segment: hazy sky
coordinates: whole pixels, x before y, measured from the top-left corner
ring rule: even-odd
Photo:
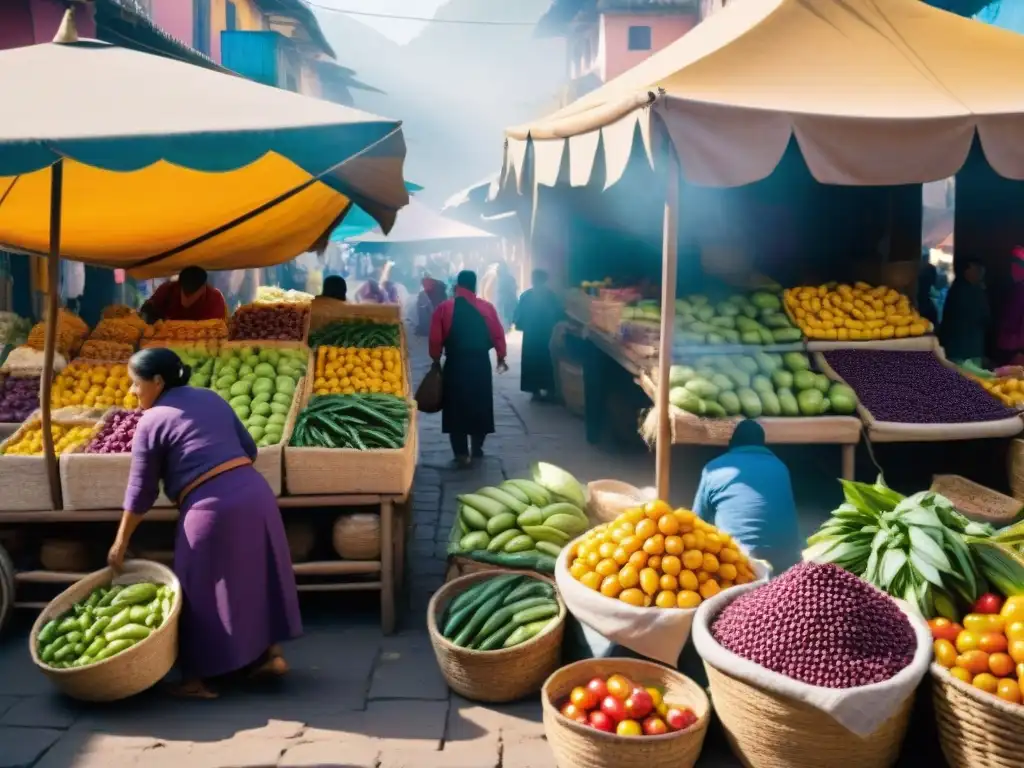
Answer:
[[[445,0],[311,0],[320,6],[367,12],[429,18],[433,16],[438,7],[444,4]],[[383,34],[401,44],[407,43],[421,31],[424,25],[420,23],[401,20],[377,18],[366,16],[353,16],[359,21],[379,31]]]

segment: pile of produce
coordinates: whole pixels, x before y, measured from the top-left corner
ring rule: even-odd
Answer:
[[[74,353],[88,334],[89,330],[84,321],[73,313],[62,308],[58,313],[56,333],[56,350],[66,357]],[[40,351],[44,350],[45,342],[45,321],[32,326],[27,338],[27,346]]]
[[[77,357],[83,360],[118,362],[127,362],[134,353],[135,349],[132,345],[111,341],[98,340],[90,338],[80,348]]]
[[[844,690],[889,680],[912,662],[917,648],[917,639],[912,625],[892,599],[847,571],[830,564],[800,563],[766,584],[742,595],[727,605],[712,622],[711,631],[716,641],[728,650],[769,670],[810,685]]]
[[[12,312],[2,311],[0,314],[0,345],[14,345],[23,344],[26,340],[32,325],[31,320],[23,318]]]
[[[584,510],[586,502],[583,490],[578,481],[567,472],[551,464],[539,462],[532,466],[532,479],[510,479],[495,487],[488,486],[458,497],[459,505],[452,531],[450,553],[507,567],[553,572],[555,560],[562,548],[590,526]]]
[[[115,342],[130,346],[136,346],[141,338],[147,326],[137,315],[126,315],[121,317],[105,319],[99,323],[89,336],[89,340]]]
[[[751,418],[789,416],[815,416],[829,413],[848,415],[855,412],[857,400],[853,390],[840,383],[833,383],[823,374],[813,372],[807,355],[801,351],[778,354],[758,352],[752,355],[728,355],[704,356],[696,359],[695,366],[673,365],[670,374],[670,403],[683,410],[704,417],[729,417],[741,415]]]
[[[137,318],[138,314],[135,309],[127,305],[121,304],[113,304],[104,308],[101,314],[101,319],[113,319],[134,317]]]
[[[307,406],[298,414],[290,443],[292,447],[366,450],[377,449],[400,449],[406,444],[410,414],[409,403],[406,399],[386,394],[354,394],[350,395],[320,395],[312,397]]]
[[[949,670],[954,677],[1011,703],[1021,704],[1024,697],[1024,596],[1011,597],[1005,600],[994,594],[985,594],[973,606],[973,612],[964,617],[962,626],[944,618],[937,618],[929,622],[933,637],[933,649],[936,662]]]
[[[143,582],[124,587],[118,586],[98,588],[63,615],[47,623],[41,630],[37,639],[37,651],[41,661],[53,668],[61,669],[82,667],[108,659],[143,641],[170,616],[175,595],[169,586]]]
[[[243,346],[223,348],[213,362],[210,382],[213,389],[229,403],[259,447],[273,446],[281,442],[288,412],[295,397],[297,383],[305,373],[306,354],[303,349],[260,348]]]
[[[80,360],[73,362],[56,377],[53,383],[51,402],[52,407],[84,406],[91,408],[104,408],[115,406],[131,409],[138,406],[137,398],[129,391],[132,384],[125,363],[99,363]]]
[[[375,347],[371,349],[356,347],[337,347],[324,345],[317,348],[313,389],[316,395],[368,393],[405,394],[403,368],[399,347]]]
[[[283,290],[276,286],[260,286],[257,290],[257,296],[254,303],[261,304],[265,303],[272,304],[286,303],[293,304],[310,304],[314,297],[312,294],[294,290]]]
[[[0,385],[0,423],[20,423],[24,420],[39,407],[39,400],[40,380],[36,377],[29,377],[7,376]]]
[[[618,673],[607,678],[595,677],[585,685],[573,688],[567,701],[558,704],[561,715],[580,724],[588,725],[598,730],[623,736],[657,736],[687,730],[699,720],[690,707],[664,702],[662,691],[655,687],[638,684]]]
[[[235,312],[230,321],[229,340],[267,340],[300,341],[304,338],[306,322],[309,312],[309,306],[304,304],[288,303],[260,303],[242,306]]]
[[[837,350],[823,353],[827,363],[856,393],[863,406],[879,421],[924,424],[958,424],[999,420],[1014,417],[1017,413],[996,401],[977,383],[945,365],[932,352],[917,352],[870,350]]]
[[[42,425],[38,420],[32,423],[24,426],[17,432],[9,438],[3,448],[2,453],[9,456],[29,456],[38,457],[44,455]],[[71,426],[55,423],[51,423],[51,433],[56,456],[73,450],[90,440],[95,431],[95,427],[83,425]]]
[[[732,344],[757,345],[789,344],[801,341],[801,334],[782,310],[782,303],[777,295],[768,291],[758,291],[747,295],[735,295],[714,303],[705,295],[693,295],[676,300],[675,343],[682,346],[707,344],[712,345]]]
[[[932,330],[930,322],[923,318],[911,304],[909,298],[886,286],[873,287],[865,283],[858,282],[853,285],[831,283],[815,287],[811,286],[787,289],[784,293],[785,304],[797,324],[808,338],[822,340],[878,340],[921,336]]]
[[[4,361],[2,368],[4,372],[12,371],[27,372],[42,372],[44,361],[44,352],[25,345],[11,350]],[[53,371],[58,372],[64,369],[68,363],[65,356],[56,351],[53,362]]]
[[[569,573],[581,584],[604,595],[636,607],[646,607],[691,609],[725,589],[754,581],[755,575],[746,556],[729,536],[685,509],[674,510],[665,502],[653,501],[640,508],[628,510],[609,523],[597,527],[577,542],[569,553]]]
[[[127,453],[131,451],[134,434],[142,414],[141,410],[126,411],[122,410],[113,412],[108,416],[95,436],[86,448],[84,453],[101,454],[116,454]]]
[[[1016,377],[1006,377],[1004,378],[976,378],[977,382],[990,394],[1008,407],[1018,410],[1024,409],[1024,379]]]
[[[147,326],[143,336],[146,341],[186,341],[193,342],[226,339],[228,335],[227,320],[214,320],[191,321],[181,320],[159,320],[151,326]]]
[[[503,575],[479,582],[456,597],[447,608],[441,623],[443,636],[457,646],[483,651],[492,651],[514,647],[532,639],[558,618],[559,608],[553,586],[543,581],[525,576]]]
[[[342,348],[357,347],[355,348],[400,347],[400,326],[395,323],[380,323],[359,319],[349,319],[332,322],[310,333],[308,342],[310,347],[315,348],[322,345]]]

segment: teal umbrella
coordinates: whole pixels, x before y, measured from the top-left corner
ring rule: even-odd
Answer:
[[[340,242],[349,238],[359,236],[380,226],[377,221],[357,205],[354,204],[342,223],[330,234],[330,241]],[[405,187],[410,194],[421,191],[424,187],[406,180]]]

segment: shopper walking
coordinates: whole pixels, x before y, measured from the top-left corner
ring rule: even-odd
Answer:
[[[133,534],[157,498],[161,482],[168,497],[178,502],[180,513],[174,551],[174,570],[181,584],[183,601],[179,634],[179,662],[184,680],[177,693],[190,697],[213,698],[217,695],[209,686],[208,680],[243,669],[258,675],[281,676],[289,670],[277,643],[299,636],[302,630],[297,592],[285,531],[275,496],[264,478],[253,467],[257,446],[228,404],[213,391],[188,387],[190,370],[170,349],[152,348],[137,352],[128,363],[133,389],[144,412],[133,438],[131,468],[120,527],[108,557],[109,565],[120,569]]]
[[[476,273],[462,270],[458,275],[453,298],[443,301],[434,312],[429,335],[429,353],[435,363],[440,363],[443,352],[445,360],[442,372],[442,431],[448,434],[457,466],[469,466],[472,458],[481,458],[485,437],[494,432],[493,387],[489,351],[494,348],[497,356],[496,370],[500,373],[507,371],[505,334],[494,306],[476,296]]]
[[[515,310],[513,321],[516,328],[522,331],[521,391],[531,393],[535,399],[548,399],[555,389],[554,369],[550,347],[551,336],[555,326],[563,317],[563,310],[559,298],[549,285],[547,272],[538,268],[532,272],[532,287],[523,293]]]

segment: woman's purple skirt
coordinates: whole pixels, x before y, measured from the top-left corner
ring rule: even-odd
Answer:
[[[285,531],[275,496],[264,478],[250,465],[225,472],[200,485],[184,499],[176,538],[174,570],[182,586],[184,600],[180,622],[179,663],[186,677],[209,678],[236,671],[258,660],[270,645],[300,636],[302,628],[296,585]]]

